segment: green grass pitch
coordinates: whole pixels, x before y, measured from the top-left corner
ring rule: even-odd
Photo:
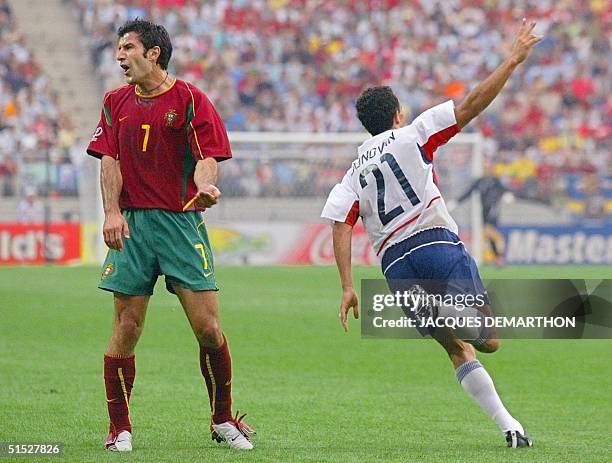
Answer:
[[[65,445],[65,456],[51,459],[22,458],[18,461],[131,462],[245,461],[252,462],[448,461],[473,462],[523,461],[530,462],[600,462],[612,459],[612,340],[506,340],[497,354],[479,356],[491,374],[508,408],[522,421],[536,443],[532,449],[507,450],[501,433],[457,384],[452,367],[441,349],[431,340],[361,340],[357,322],[352,320],[349,334],[342,333],[337,314],[340,293],[335,268],[223,267],[218,269],[223,326],[229,338],[234,360],[234,405],[249,414],[247,421],[258,430],[255,451],[241,455],[211,442],[208,432],[209,414],[204,382],[199,371],[196,343],[177,300],[159,285],[151,301],[144,332],[137,349],[137,376],[131,404],[135,448],[131,455],[107,454],[101,447],[107,428],[101,360],[110,333],[112,295],[96,289],[99,268],[16,267],[0,268],[0,441],[61,442]],[[612,278],[610,268],[564,268],[485,269],[484,276]],[[380,277],[378,268],[356,268],[355,279]]]

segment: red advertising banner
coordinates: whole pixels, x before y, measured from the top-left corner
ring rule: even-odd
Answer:
[[[332,227],[324,223],[310,223],[278,222],[273,225],[267,222],[228,222],[221,224],[216,224],[207,229],[215,255],[215,262],[229,265],[243,265],[247,264],[258,265],[334,265],[335,261],[333,252]],[[358,222],[353,229],[352,250],[353,263],[359,265],[379,265],[379,260],[372,248],[362,224]]]
[[[282,258],[281,262],[287,264],[334,264],[335,260],[333,251],[332,232],[331,226],[323,223],[317,223],[304,226],[302,236],[298,237],[291,251]],[[358,223],[353,229],[352,244],[352,260],[354,264],[361,265],[379,265],[379,260],[374,251],[362,224]]]
[[[45,247],[45,225],[41,223],[26,224],[22,223],[0,223],[0,265],[15,264],[42,264],[46,262],[67,264],[80,261],[81,232],[79,224],[69,223],[53,223],[48,226],[48,233]]]

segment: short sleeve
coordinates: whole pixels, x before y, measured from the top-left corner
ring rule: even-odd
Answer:
[[[437,148],[448,142],[460,130],[455,117],[453,100],[449,100],[426,111],[417,117],[411,125],[417,130],[419,146],[429,161],[433,161],[433,155]]]
[[[112,129],[112,120],[110,108],[107,102],[107,98],[106,98],[102,109],[99,123],[95,130],[87,148],[87,153],[90,155],[100,159],[105,155],[118,159],[119,155],[116,147],[115,138]]]
[[[359,215],[359,198],[356,192],[350,186],[348,176],[346,174],[341,183],[335,185],[329,195],[322,212],[321,217],[331,222],[341,222],[346,223],[352,226],[357,222]]]
[[[192,154],[196,160],[212,157],[219,161],[231,158],[232,154],[227,132],[223,121],[210,100],[204,93],[193,87],[188,85],[192,99],[190,111],[191,117],[188,123],[188,139]]]

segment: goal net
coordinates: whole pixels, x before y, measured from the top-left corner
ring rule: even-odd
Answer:
[[[243,264],[330,264],[334,262],[330,228],[318,218],[330,190],[342,177],[355,156],[357,148],[369,135],[362,133],[308,133],[232,132],[230,136],[234,158],[220,165],[219,187],[222,193],[221,202],[205,213],[206,223],[218,263]],[[479,134],[462,134],[456,136],[436,153],[434,165],[442,193],[447,200],[459,197],[482,172],[482,141]],[[452,213],[459,226],[461,238],[477,261],[482,253],[482,224],[479,200],[475,194],[471,199],[458,206]],[[356,264],[376,264],[378,260],[359,221],[354,231],[353,258]]]

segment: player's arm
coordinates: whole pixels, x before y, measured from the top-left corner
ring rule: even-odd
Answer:
[[[332,226],[332,234],[334,253],[340,277],[343,293],[339,312],[340,320],[345,331],[348,331],[348,312],[351,307],[356,320],[359,316],[358,307],[358,299],[353,286],[351,262],[351,252],[352,230],[359,217],[359,196],[353,187],[350,175],[347,173],[339,184],[335,185],[329,195],[322,212],[321,217],[329,221]]]
[[[520,63],[526,59],[535,44],[541,40],[543,36],[537,36],[531,33],[537,22],[527,23],[526,19],[523,19],[510,55],[496,70],[473,90],[468,95],[459,105],[455,107],[455,115],[458,126],[462,128],[485,109],[494,99],[500,92],[508,79]]]
[[[104,241],[109,248],[121,251],[123,248],[123,238],[129,238],[129,229],[128,224],[121,212],[119,205],[119,198],[122,190],[123,182],[119,161],[111,156],[102,156],[101,163],[101,171],[100,176],[101,188],[105,218],[103,228]]]
[[[232,154],[227,132],[223,121],[212,103],[206,95],[198,89],[190,84],[185,84],[190,93],[193,112],[193,119],[189,122],[188,131],[188,142],[196,162],[194,177],[194,182],[198,190],[196,196],[185,206],[184,210],[193,202],[197,207],[206,208],[214,206],[222,194],[216,186],[218,178],[218,162],[231,158]]]
[[[195,201],[196,206],[203,208],[211,207],[217,203],[221,195],[220,190],[215,186],[218,179],[218,162],[213,156],[197,161],[194,174],[194,182],[198,190]]]
[[[129,227],[120,210],[119,201],[123,185],[123,181],[120,166],[119,155],[115,137],[112,127],[112,113],[111,94],[107,93],[104,98],[99,122],[87,148],[87,153],[99,159],[101,163],[100,180],[105,218],[103,228],[104,241],[108,247],[119,251],[123,249],[123,238],[129,238]]]
[[[351,257],[352,225],[341,222],[334,222],[332,231],[334,254],[340,277],[343,292],[339,314],[341,323],[345,331],[348,331],[348,310],[353,307],[353,314],[356,320],[359,318],[358,302],[357,294],[353,286]]]

